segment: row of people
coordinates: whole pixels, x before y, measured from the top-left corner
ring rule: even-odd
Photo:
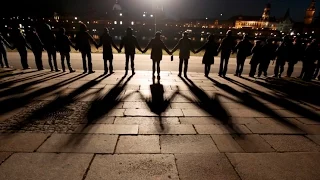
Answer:
[[[4,64],[9,67],[6,55],[5,45],[11,48],[17,48],[21,58],[21,62],[24,69],[29,68],[27,61],[27,48],[32,50],[34,54],[37,68],[43,70],[42,59],[42,51],[46,50],[48,54],[49,64],[52,71],[59,71],[56,59],[56,51],[60,51],[62,69],[65,71],[65,58],[70,72],[74,72],[70,62],[70,46],[80,51],[82,56],[84,73],[94,73],[92,68],[91,47],[91,42],[98,48],[103,46],[103,57],[105,74],[113,72],[113,57],[112,46],[120,53],[124,47],[126,61],[125,68],[127,74],[129,67],[129,62],[131,62],[131,68],[133,75],[135,72],[134,66],[135,48],[144,53],[149,49],[152,49],[151,53],[153,75],[157,69],[158,78],[160,75],[160,63],[162,59],[162,49],[171,55],[179,49],[179,77],[182,73],[182,69],[185,76],[187,76],[188,67],[188,63],[190,56],[190,52],[197,53],[205,49],[205,53],[202,62],[205,66],[205,76],[208,76],[212,64],[214,64],[214,57],[221,52],[219,76],[226,76],[229,58],[232,53],[237,53],[237,66],[235,76],[241,76],[246,58],[252,54],[252,57],[250,62],[251,68],[249,76],[254,77],[258,67],[258,74],[259,78],[263,74],[267,77],[267,72],[270,62],[276,59],[276,63],[274,73],[274,77],[281,77],[284,70],[285,63],[288,62],[287,76],[291,76],[294,69],[294,65],[299,61],[303,61],[303,69],[300,77],[306,80],[316,77],[319,71],[319,64],[315,71],[314,64],[319,56],[319,48],[315,40],[305,49],[301,42],[300,38],[296,38],[293,44],[286,35],[283,41],[278,47],[268,39],[264,44],[258,40],[254,46],[248,39],[246,35],[240,42],[236,44],[231,31],[227,32],[226,37],[222,40],[220,44],[216,42],[214,36],[210,35],[207,42],[199,50],[194,50],[191,40],[188,37],[188,33],[183,33],[183,36],[171,52],[161,39],[161,33],[157,32],[154,38],[147,44],[146,50],[142,50],[136,38],[133,34],[131,27],[126,30],[126,36],[122,38],[119,49],[115,44],[106,27],[103,34],[100,38],[99,45],[88,32],[86,25],[81,23],[80,30],[76,35],[75,44],[73,44],[65,33],[65,29],[61,28],[56,38],[49,25],[44,26],[41,32],[40,37],[35,29],[32,29],[27,32],[26,40],[19,29],[15,29],[12,34],[12,46],[0,35],[1,44],[0,52],[4,59]]]

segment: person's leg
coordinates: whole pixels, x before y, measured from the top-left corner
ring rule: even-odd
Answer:
[[[60,52],[61,62],[62,71],[65,72],[65,63],[64,63],[66,56],[66,54],[62,52]]]
[[[109,65],[110,73],[113,73],[113,59],[110,59],[109,61]]]
[[[153,78],[155,76],[156,66],[155,68],[156,64],[155,60],[152,60],[152,74]]]
[[[104,69],[104,74],[108,74],[108,66],[107,62],[108,60],[107,59],[103,59]]]
[[[39,51],[38,50],[34,50],[33,52],[35,59],[35,63],[38,70],[42,70],[41,69],[39,62]]]
[[[320,60],[318,60],[318,63],[317,63],[315,71],[313,75],[313,79],[316,79],[319,73],[320,67]]]
[[[71,74],[71,72],[75,72],[75,70],[73,70],[71,63],[70,53],[68,52],[66,52],[65,55],[66,60],[68,68],[70,72]]]
[[[264,72],[264,76],[267,76],[268,74],[268,70],[271,60],[267,60],[264,67],[263,72]]]
[[[23,49],[19,51],[21,57],[21,61],[23,68],[24,69],[28,69],[29,67],[27,57],[27,51],[24,49]]]
[[[55,71],[59,71],[58,65],[57,64],[56,51],[55,49],[52,49],[52,53],[51,51],[54,66],[55,70]]]
[[[88,63],[89,73],[94,73],[92,63],[92,59],[91,52],[89,52],[87,53]]]
[[[240,63],[240,67],[239,71],[238,76],[241,76],[243,71],[244,65],[246,58],[247,57],[245,57],[241,59]]]
[[[8,69],[10,67],[8,61],[7,57],[7,53],[5,49],[1,54],[2,54],[4,62],[4,64]],[[1,61],[2,63],[2,60]]]
[[[225,59],[224,54],[221,53],[220,62],[219,75],[220,76],[224,75],[223,74],[224,69],[223,71],[223,69],[224,65],[223,67],[224,59]]]
[[[188,66],[189,59],[184,59],[184,76],[186,77],[187,76]]]
[[[156,65],[157,63],[157,73],[159,77],[160,75],[160,69],[161,71],[160,66],[160,61],[157,61]]]
[[[265,64],[265,62],[261,62],[259,65],[258,70],[258,77],[261,77]]]
[[[204,75],[207,76],[207,64],[205,64],[204,67]]]
[[[84,73],[87,73],[87,68],[86,57],[86,53],[85,52],[81,52],[82,57],[83,67]]]
[[[237,76],[238,76],[240,72],[239,73],[240,69],[240,61],[241,63],[240,57],[237,57],[237,60],[236,71],[234,75]]]
[[[224,70],[223,71],[223,76],[226,76],[228,68],[228,64],[230,56],[230,54],[227,54],[225,58]]]
[[[179,76],[181,76],[183,63],[184,60],[181,58],[179,60]]]
[[[274,77],[278,77],[279,73],[280,64],[279,60],[276,60],[276,63],[274,71]]]
[[[4,63],[2,62],[3,56],[3,54],[0,50],[0,64],[1,68],[4,68]]]
[[[285,62],[281,62],[280,67],[280,72],[279,77],[281,77],[283,72],[284,72],[284,70]]]
[[[131,55],[131,66],[132,74],[135,74],[135,66],[134,62],[135,58],[135,54],[131,54],[130,57]]]
[[[54,70],[52,63],[52,57],[51,52],[52,51],[48,50],[47,49],[48,61],[51,71],[55,71]]]
[[[289,62],[288,64],[287,75],[288,77],[292,77],[291,76],[294,70],[294,63],[293,62]]]
[[[125,54],[126,58],[125,67],[126,75],[128,73],[129,59],[129,54]]]

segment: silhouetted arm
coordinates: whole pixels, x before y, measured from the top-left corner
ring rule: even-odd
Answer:
[[[179,49],[181,42],[181,38],[178,43],[176,45],[171,52],[172,54],[178,49]]]
[[[143,53],[143,52],[136,38],[134,36],[135,45],[138,50]]]
[[[224,38],[220,44],[219,49],[218,47],[217,53],[220,53],[222,49],[224,46]]]
[[[144,50],[143,53],[147,52],[151,47],[152,45],[152,41],[154,40],[150,40],[148,44]]]
[[[11,50],[13,46],[7,41],[6,40],[3,36],[0,36],[0,40],[4,42],[6,46],[10,48]]]
[[[208,42],[206,43],[200,48],[196,51],[194,52],[197,53],[198,53],[203,50],[206,49],[206,48],[208,44]]]
[[[110,37],[110,41],[112,46],[118,51],[120,51],[114,42],[112,37]]]
[[[188,39],[189,44],[191,52],[195,53],[195,50],[192,43],[191,39]]]
[[[24,36],[22,35],[23,40],[25,45],[28,49],[32,51],[32,49],[28,43],[27,42]]]
[[[162,40],[162,46],[164,47],[162,47],[169,55],[173,55],[172,54],[165,44],[164,43]]]
[[[96,47],[97,49],[99,46],[92,36],[88,33],[88,36],[89,38]]]
[[[68,36],[66,36],[68,40],[69,44],[72,48],[76,49],[76,46],[73,44]]]

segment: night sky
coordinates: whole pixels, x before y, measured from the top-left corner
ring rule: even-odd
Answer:
[[[165,10],[169,17],[206,18],[204,17],[227,19],[235,15],[254,15],[261,16],[264,7],[268,0],[161,0]],[[51,15],[54,11],[61,12],[68,14],[83,15],[90,14],[94,12],[98,14],[105,14],[105,12],[110,12],[115,1],[116,0],[38,0],[28,0],[30,1],[21,0],[15,1],[11,0],[5,2],[8,3],[8,7],[1,5],[0,10],[0,15],[17,14],[37,15],[41,16],[46,15],[46,16]],[[271,0],[272,5],[271,16],[282,17],[285,13],[288,7],[291,9],[291,16],[296,21],[302,21],[307,7],[310,5],[311,0]],[[152,3],[155,0],[121,0],[120,3],[127,11],[132,12],[151,11]],[[317,9],[320,9],[320,1],[317,4]],[[219,17],[222,12],[223,18]],[[315,15],[319,15],[317,11]],[[18,6],[13,6],[18,4]]]

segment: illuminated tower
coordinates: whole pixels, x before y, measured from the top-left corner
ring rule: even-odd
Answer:
[[[269,21],[270,16],[271,4],[270,3],[266,4],[266,5],[264,9],[263,15],[262,16],[262,20],[265,21]]]
[[[113,11],[122,11],[122,8],[119,2],[119,0],[116,0],[116,2],[113,7]]]
[[[304,23],[307,24],[311,24],[313,21],[314,16],[316,9],[315,2],[316,4],[315,0],[312,0],[310,5],[308,9],[306,10],[306,14],[304,19]]]

